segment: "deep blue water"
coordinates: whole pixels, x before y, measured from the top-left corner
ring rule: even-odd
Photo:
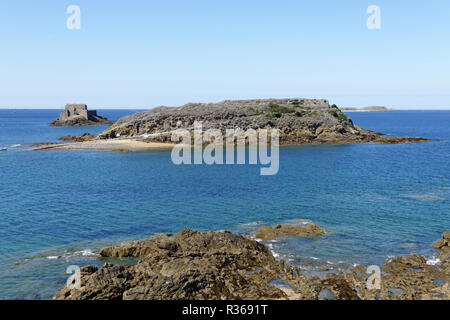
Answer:
[[[369,144],[280,147],[280,170],[276,176],[260,176],[258,165],[175,166],[171,161],[169,151],[118,153],[102,151],[30,151],[26,144],[56,140],[62,135],[101,132],[106,127],[57,128],[46,125],[59,115],[57,110],[0,110],[0,145],[10,149],[0,153],[0,299],[50,298],[67,280],[66,268],[70,265],[101,264],[99,260],[86,256],[98,248],[125,240],[141,238],[160,232],[176,232],[186,227],[202,230],[227,229],[238,232],[253,231],[255,227],[252,222],[271,224],[300,220],[313,221],[327,229],[327,235],[313,239],[287,238],[269,244],[280,257],[308,268],[320,267],[343,268],[355,263],[380,264],[389,256],[418,252],[430,259],[437,253],[430,246],[444,230],[450,230],[450,111],[400,111],[389,113],[349,113],[355,123],[363,127],[393,135],[423,136],[434,140],[427,143],[389,145]],[[134,112],[129,110],[102,110],[101,114],[114,119]]]

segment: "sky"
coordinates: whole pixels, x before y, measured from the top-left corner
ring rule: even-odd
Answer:
[[[61,108],[68,103],[86,103],[91,108],[149,108],[161,105],[175,106],[190,102],[213,102],[229,99],[286,98],[292,97],[328,99],[340,107],[386,106],[398,109],[431,109],[450,108],[450,0],[417,1],[413,0],[321,0],[309,1],[179,0],[142,1],[138,0],[0,0],[0,107],[19,108]],[[366,11],[371,4],[380,7],[380,29],[369,29],[366,24],[370,15]],[[66,21],[72,16],[66,12],[70,4],[80,7],[80,29],[69,29]]]

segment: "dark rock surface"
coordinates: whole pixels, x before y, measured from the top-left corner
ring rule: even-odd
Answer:
[[[93,125],[112,124],[113,122],[101,116],[99,116],[95,110],[88,110],[86,105],[82,104],[67,104],[64,110],[62,110],[59,118],[49,124],[51,126],[86,126]]]
[[[267,283],[278,278],[283,266],[276,261],[268,249],[262,244],[228,232],[206,232],[202,233],[186,229],[172,237],[168,235],[159,235],[143,241],[131,241],[118,246],[102,249],[99,254],[104,257],[119,257],[140,256],[141,260],[133,266],[115,266],[107,263],[101,268],[90,267],[82,269],[82,288],[69,290],[65,287],[56,295],[56,299],[240,299],[244,297],[268,299],[287,298],[286,293]]]
[[[326,274],[324,278],[305,276],[299,268],[287,265],[282,261],[277,261],[265,245],[245,237],[227,232],[201,232],[185,229],[174,236],[162,234],[140,241],[130,241],[100,250],[99,255],[104,258],[131,257],[139,257],[140,261],[133,265],[114,265],[108,262],[100,268],[87,266],[81,268],[81,289],[69,289],[65,286],[56,294],[55,299],[81,300],[146,299],[168,300],[173,299],[263,299],[352,300],[364,299],[369,300],[380,299],[385,300],[450,299],[450,267],[447,260],[440,265],[429,265],[424,257],[417,254],[397,257],[387,261],[380,276],[380,286],[375,288],[367,286],[371,275],[365,267],[357,266],[344,272]]]

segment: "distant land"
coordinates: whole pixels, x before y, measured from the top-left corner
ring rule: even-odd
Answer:
[[[349,107],[345,108],[341,108],[342,111],[361,112],[391,112],[395,110],[393,109],[391,109],[384,106],[367,106],[369,107],[359,108],[355,108]]]

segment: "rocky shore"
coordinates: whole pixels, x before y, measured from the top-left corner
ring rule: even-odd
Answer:
[[[191,142],[193,143],[194,122],[202,122],[202,130],[219,129],[225,137],[227,129],[258,130],[263,129],[279,131],[280,145],[366,143],[370,142],[390,144],[412,142],[424,142],[430,140],[420,137],[399,137],[385,136],[381,133],[359,127],[335,105],[330,105],[327,100],[294,98],[289,99],[231,100],[224,101],[217,103],[190,103],[180,107],[159,107],[149,111],[136,113],[132,115],[121,118],[109,128],[97,135],[65,136],[60,139],[74,141],[74,145],[60,144],[46,145],[45,149],[98,149],[104,141],[121,139],[123,143],[131,141],[137,141],[143,143],[171,143],[172,133],[178,129],[188,130],[191,134]],[[89,144],[88,141],[96,141],[96,144]],[[145,145],[141,145],[141,150],[146,150]]]
[[[120,257],[136,257],[140,260],[132,265],[115,265],[108,262],[101,267],[87,266],[81,268],[81,289],[69,289],[65,286],[55,295],[55,299],[76,300],[117,299],[161,300],[182,299],[276,299],[343,300],[376,299],[388,300],[395,299],[409,300],[422,299],[450,299],[450,263],[448,254],[449,232],[444,233],[442,239],[435,245],[444,253],[440,265],[429,265],[424,257],[416,254],[393,258],[387,261],[380,276],[379,287],[365,267],[359,266],[337,273],[330,273],[322,278],[316,276],[308,277],[298,268],[276,260],[269,249],[263,244],[254,240],[248,235],[237,235],[226,231],[216,232],[202,232],[186,229],[175,235],[160,234],[141,241],[131,241],[99,250],[99,257],[109,260]],[[324,231],[315,225],[299,233],[299,229],[291,229],[294,236],[320,236]],[[270,231],[284,229],[283,236],[292,236],[288,228],[275,226]]]

